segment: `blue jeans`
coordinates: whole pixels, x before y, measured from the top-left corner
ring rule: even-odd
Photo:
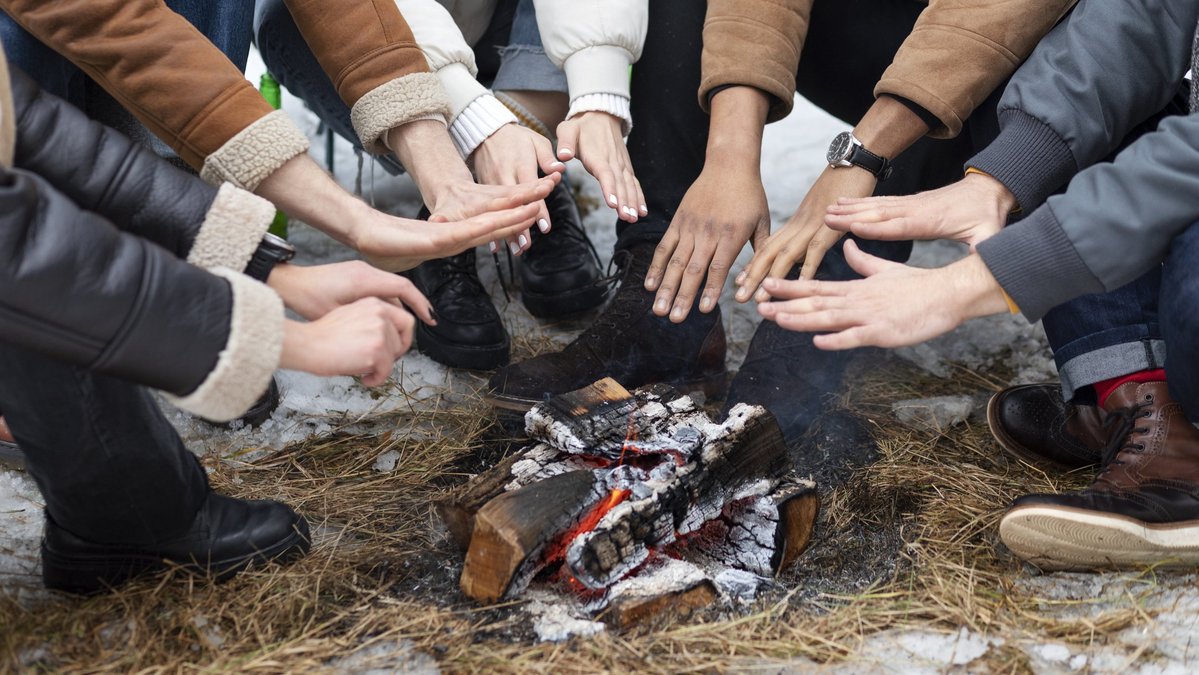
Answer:
[[[39,486],[48,514],[62,527],[80,537],[98,543],[144,546],[177,537],[188,529],[209,491],[205,472],[184,445],[147,390],[124,381],[94,373],[0,341],[0,406],[26,458],[28,470]]]
[[[361,142],[350,120],[350,111],[304,40],[283,0],[258,0],[253,23],[255,42],[268,69],[290,93],[300,98],[330,128],[362,151]],[[567,91],[565,75],[545,55],[537,25],[532,0],[500,0],[487,31],[474,47],[479,82],[498,90]],[[394,174],[404,170],[393,156],[376,157],[385,169]]]
[[[151,136],[138,121],[71,62],[26,31],[5,13],[0,10],[0,38],[10,62],[34,79],[45,90],[70,102],[98,120],[142,142],[149,142],[158,154],[171,153],[165,145]],[[203,34],[241,70],[245,70],[251,39],[253,0],[165,0],[168,7],[185,18]]]

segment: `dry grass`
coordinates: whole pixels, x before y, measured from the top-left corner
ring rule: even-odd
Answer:
[[[1152,617],[1136,607],[1082,619],[1053,618],[1012,581],[1026,572],[997,546],[996,521],[1011,498],[1025,492],[1076,487],[1084,478],[1050,476],[1003,458],[983,427],[973,423],[939,434],[902,427],[891,418],[889,402],[903,398],[996,389],[997,382],[972,372],[941,382],[894,364],[867,371],[843,402],[871,424],[882,456],[826,498],[819,543],[798,569],[783,577],[780,589],[749,613],[707,612],[688,621],[560,644],[535,644],[530,640],[522,613],[511,607],[476,608],[456,594],[456,559],[439,535],[427,504],[448,485],[496,458],[507,446],[480,406],[378,418],[376,436],[332,435],[250,462],[207,458],[215,488],[236,496],[284,499],[306,514],[319,532],[314,553],[294,566],[253,571],[219,586],[177,575],[133,584],[110,595],[82,600],[61,598],[29,608],[0,595],[0,664],[6,669],[49,669],[73,671],[320,671],[346,667],[338,658],[376,645],[407,644],[451,672],[682,672],[751,669],[799,657],[827,663],[851,659],[863,640],[884,628],[911,627],[956,630],[959,626],[1008,639],[1008,646],[990,651],[988,665],[997,672],[1026,672],[1029,664],[1014,642],[1046,636],[1083,645]],[[376,457],[392,449],[401,455],[395,472],[383,474],[371,469]],[[353,668],[370,667],[365,656]],[[841,565],[857,570],[837,575]]]

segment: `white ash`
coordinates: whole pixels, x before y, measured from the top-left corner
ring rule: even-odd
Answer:
[[[561,642],[573,636],[589,637],[604,631],[606,627],[604,623],[591,620],[587,613],[575,603],[564,600],[561,596],[543,591],[530,591],[525,595],[532,599],[525,607],[526,611],[533,616],[533,627],[540,641]]]
[[[756,574],[739,569],[728,568],[720,571],[711,578],[714,583],[723,596],[733,602],[748,603],[756,599],[759,589],[764,585],[769,583],[768,579]]]
[[[725,535],[721,541],[711,546],[704,552],[727,564],[758,575],[767,576],[772,573],[772,561],[776,546],[776,536],[780,518],[777,504],[772,496],[766,495],[729,505],[717,522],[725,527]]]

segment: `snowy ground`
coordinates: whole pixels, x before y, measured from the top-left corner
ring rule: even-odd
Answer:
[[[1019,579],[1047,598],[1044,612],[1100,612],[1136,596],[1143,607],[1162,611],[1149,629],[1129,629],[1105,647],[1083,651],[1050,641],[1026,640],[1020,643],[1036,672],[1125,672],[1134,661],[1139,673],[1190,673],[1196,661],[1189,648],[1199,633],[1199,589],[1193,576],[1164,577],[1145,589],[1143,580],[1112,575],[1056,575]],[[291,371],[278,374],[284,398],[273,418],[257,430],[217,430],[170,409],[167,414],[195,452],[240,453],[255,448],[276,447],[364,420],[375,413],[426,404],[432,397],[465,398],[485,382],[476,374],[452,372],[414,351],[397,365],[393,385],[380,392],[367,391],[348,378],[321,379]],[[1041,331],[1016,318],[1004,316],[981,321],[929,344],[904,351],[904,356],[935,374],[946,376],[949,361],[982,368],[1000,358],[1007,358],[1019,381],[1040,381],[1054,376]],[[791,117],[768,128],[764,145],[763,175],[776,227],[790,216],[807,188],[822,169],[825,144],[843,125],[801,101]],[[957,634],[894,630],[869,637],[863,644],[854,664],[832,670],[918,673],[965,669],[1002,644],[1002,639],[977,635],[963,627]],[[37,554],[42,504],[34,482],[24,473],[0,470],[0,587],[29,600],[41,595]],[[380,208],[411,217],[418,209],[418,196],[410,181],[392,178],[368,165],[362,175],[363,196]],[[752,306],[736,305],[727,292],[723,303],[730,342],[730,368],[736,367],[758,320]],[[291,236],[301,249],[301,264],[347,259],[352,253],[313,230],[296,224]],[[581,326],[544,324],[530,317],[518,302],[511,302],[504,312],[512,335],[546,335],[565,344]],[[586,219],[588,231],[602,255],[610,255],[614,237],[611,212],[601,208]],[[339,140],[334,151],[335,176],[351,190],[358,179],[358,159],[347,144]],[[316,135],[316,121],[295,99],[285,95],[285,107],[314,137],[312,154],[322,165],[326,162],[324,138]],[[963,253],[949,244],[918,247],[916,264],[939,265]],[[799,661],[758,663],[767,672],[807,671],[815,664]],[[492,265],[479,266],[500,307],[506,304]],[[598,189],[578,166],[571,166],[570,176],[598,197]],[[424,656],[404,656],[421,662],[417,670],[437,670]],[[944,401],[949,416],[964,402]],[[256,81],[262,65],[251,63],[251,79]],[[732,275],[748,260],[748,248]],[[1051,599],[1085,602],[1056,605]]]

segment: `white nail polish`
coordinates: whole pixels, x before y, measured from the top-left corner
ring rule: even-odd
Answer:
[[[498,252],[498,246],[496,242],[492,241],[493,242],[489,242],[489,247],[490,253],[494,254]]]
[[[552,167],[557,169],[566,167],[564,163],[560,161],[556,161],[551,164]]]
[[[644,215],[648,214],[648,210],[647,205],[643,204],[640,207],[641,214]]]
[[[546,219],[543,218],[538,220],[538,227],[542,233],[548,233],[550,226]]]
[[[518,240],[519,248],[525,248],[528,244],[528,239],[524,234],[520,234]]]
[[[618,199],[614,194],[610,194],[608,197],[609,204],[614,207],[618,205]]]
[[[509,249],[512,254],[518,253],[520,249],[517,243],[509,242]]]

